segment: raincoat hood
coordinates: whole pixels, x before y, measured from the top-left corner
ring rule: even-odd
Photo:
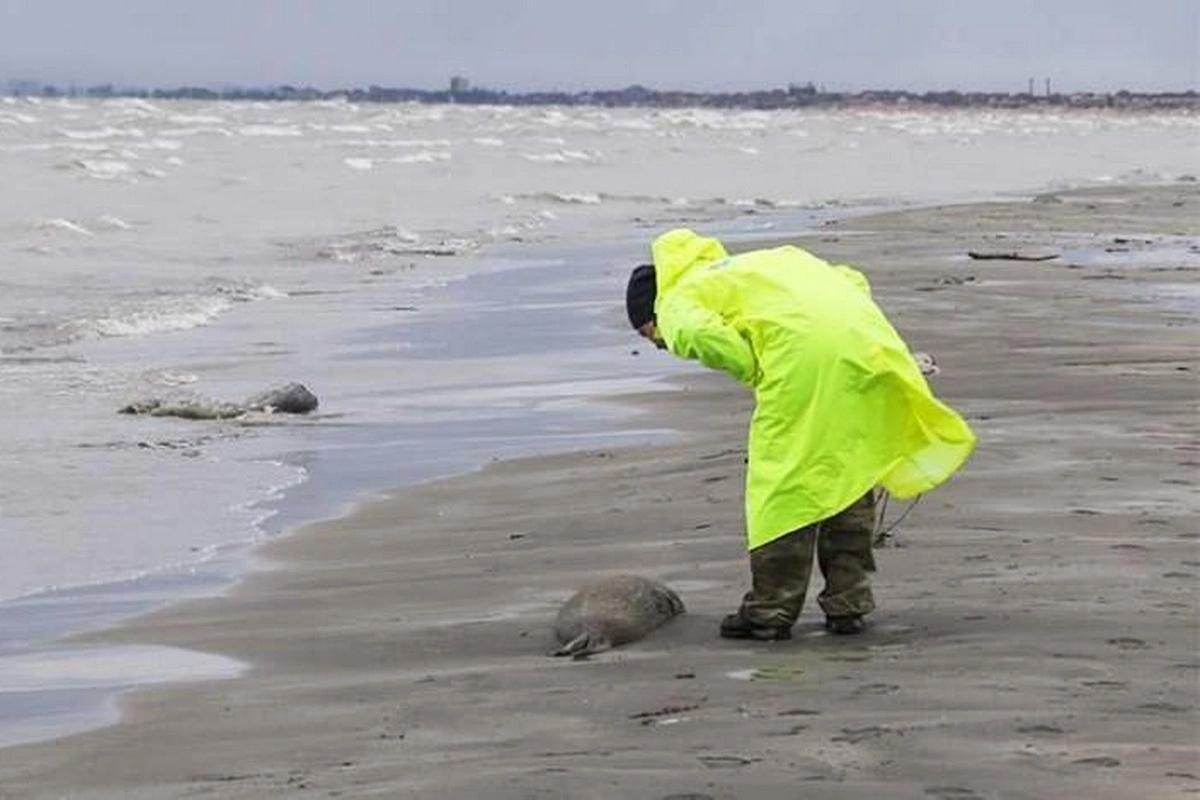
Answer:
[[[659,298],[671,290],[688,273],[695,268],[728,258],[728,254],[721,242],[716,239],[702,236],[689,229],[679,228],[668,231],[655,239],[651,248],[656,274],[657,293]]]

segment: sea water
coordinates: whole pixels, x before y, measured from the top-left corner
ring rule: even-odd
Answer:
[[[668,359],[630,356],[638,341],[623,326],[623,282],[655,233],[681,224],[720,234],[784,233],[842,209],[995,198],[1127,180],[1173,180],[1196,171],[1200,117],[1185,113],[960,110],[749,111],[222,102],[92,101],[0,98],[0,549],[0,657],[23,658],[63,633],[94,626],[190,593],[216,591],[237,573],[248,547],[305,521],[337,514],[364,492],[473,469],[501,457],[646,438],[636,420],[594,399],[642,389],[668,368]],[[121,415],[116,410],[139,398],[196,396],[232,402],[291,380],[306,383],[322,400],[317,415],[208,422]]]

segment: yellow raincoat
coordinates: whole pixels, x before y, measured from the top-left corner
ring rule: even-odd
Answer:
[[[657,237],[652,246],[657,288],[655,311],[658,330],[672,353],[723,371],[754,390],[756,402],[749,433],[746,508],[748,549],[757,548],[793,531],[837,514],[879,484],[899,499],[923,493],[946,481],[970,456],[976,439],[964,420],[933,396],[904,342],[872,300],[866,277],[848,266],[832,266],[800,248],[788,246],[729,257],[720,241],[678,228]]]

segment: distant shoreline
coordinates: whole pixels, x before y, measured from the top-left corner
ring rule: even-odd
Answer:
[[[400,103],[490,105],[531,105],[769,110],[816,108],[969,108],[1014,109],[1067,108],[1133,110],[1200,110],[1200,92],[1132,92],[1018,93],[941,91],[867,90],[856,92],[827,92],[807,84],[777,89],[734,92],[665,91],[634,85],[622,89],[572,92],[552,91],[513,92],[471,87],[462,79],[455,79],[450,90],[432,90],[375,86],[329,90],[295,86],[210,88],[206,87],[140,88],[117,87],[109,84],[84,87],[46,84],[36,81],[8,81],[6,95],[19,97],[108,99],[123,98],[215,101],[320,101],[343,100],[359,103]]]

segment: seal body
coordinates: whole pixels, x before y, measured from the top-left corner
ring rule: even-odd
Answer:
[[[570,598],[560,610],[554,625],[555,634],[561,646],[553,655],[580,657],[638,640],[686,610],[676,592],[663,584],[643,577],[631,575],[616,575],[598,580],[583,587]]]
[[[319,404],[318,398],[305,385],[298,383],[291,383],[284,386],[263,392],[247,400],[245,405],[248,409],[295,414],[305,414],[316,409]]]

